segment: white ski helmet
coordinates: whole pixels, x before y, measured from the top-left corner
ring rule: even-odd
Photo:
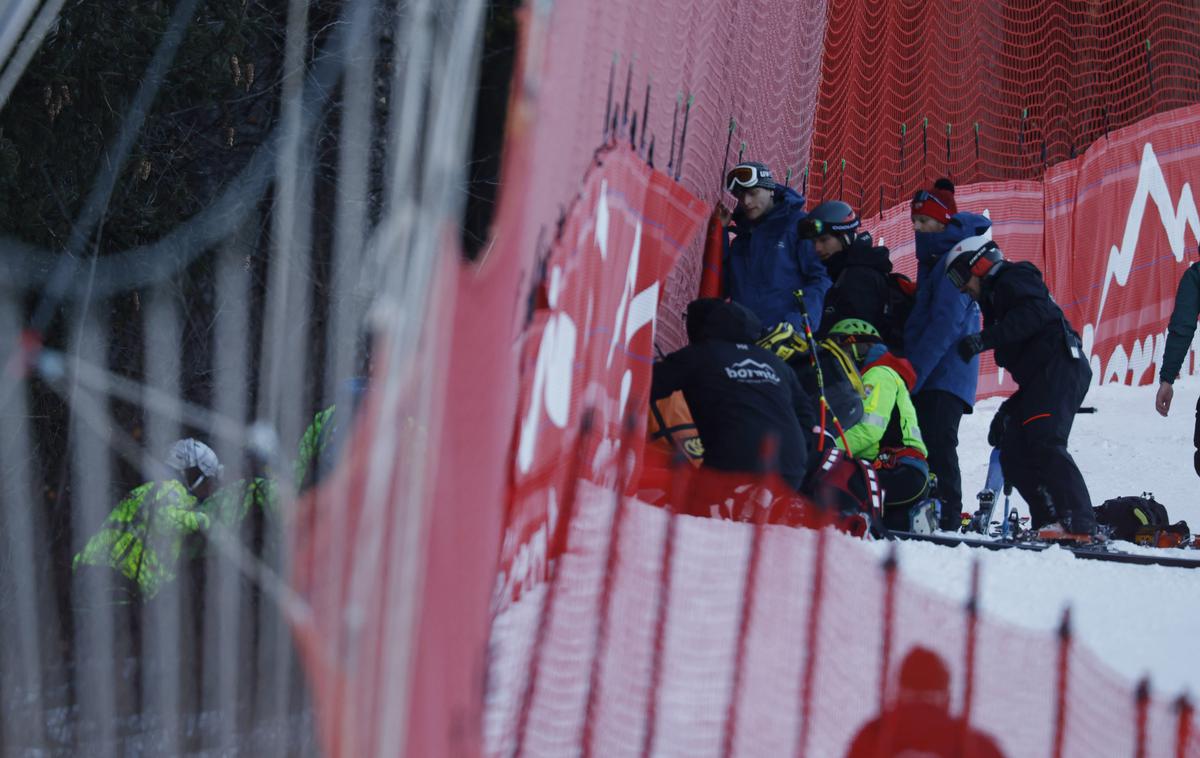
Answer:
[[[946,272],[954,286],[961,289],[973,275],[983,278],[989,274],[997,263],[1004,260],[1003,254],[999,247],[991,238],[990,229],[985,234],[969,237],[960,241],[947,253]]]

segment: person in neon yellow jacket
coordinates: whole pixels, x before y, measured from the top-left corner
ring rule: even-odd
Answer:
[[[132,593],[149,600],[177,577],[179,563],[197,550],[188,544],[209,531],[216,522],[235,529],[249,513],[259,509],[276,513],[279,506],[279,484],[270,477],[254,477],[219,486],[224,469],[210,447],[192,437],[174,442],[164,461],[175,474],[175,478],[141,484],[133,489],[110,513],[105,522],[74,557],[72,567],[75,572],[86,566],[106,567],[119,573],[133,585]],[[330,443],[334,405],[317,413],[302,437],[293,470],[294,487],[298,492],[312,483],[322,454]]]
[[[829,338],[852,358],[861,375],[864,389],[864,414],[859,422],[845,431],[845,440],[837,439],[837,445],[875,468],[880,484],[884,491],[884,524],[890,529],[932,531],[937,518],[936,507],[929,502],[930,480],[927,453],[909,391],[915,382],[915,373],[908,361],[890,353],[874,326],[859,319],[844,319],[830,327]]]

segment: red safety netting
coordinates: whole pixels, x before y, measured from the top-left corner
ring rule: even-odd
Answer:
[[[521,181],[529,181],[536,190],[504,201],[522,203],[522,220],[500,226],[496,236],[520,234],[518,250],[544,255],[556,233],[555,225],[578,192],[593,150],[614,134],[627,143],[632,135],[637,152],[702,200],[714,204],[720,193],[724,164],[744,155],[768,162],[785,177],[790,166],[796,176],[807,162],[824,32],[825,0],[802,0],[785,7],[768,1],[720,0],[698,4],[674,0],[618,1],[529,4],[522,93],[518,94],[515,138],[528,141],[529,161],[510,167]],[[684,256],[665,288],[659,338],[664,350],[676,349],[685,341],[680,315],[696,291],[701,271],[697,246],[691,255]]]
[[[831,530],[748,524],[678,515],[579,481],[565,554],[557,561],[552,581],[527,593],[497,616],[492,632],[492,683],[485,719],[487,755],[873,756],[899,754],[904,746],[937,755],[963,754],[966,740],[975,756],[1076,755],[1197,756],[1200,751],[1191,736],[1191,713],[1113,674],[1092,653],[1075,645],[1066,619],[1059,633],[1024,630],[972,613],[977,601],[963,606],[909,583],[864,543]]]
[[[830,0],[809,184],[811,197],[841,197],[871,213],[889,207],[939,176],[948,175],[961,183],[1040,178],[1047,166],[1072,158],[1095,140],[1146,117],[1200,101],[1200,27],[1195,21],[1199,7],[1191,0],[1001,0],[868,3],[857,0]]]
[[[719,190],[722,168],[740,155],[765,161],[817,199],[834,191],[883,216],[877,231],[905,258],[907,207],[884,212],[917,186],[947,172],[963,184],[960,207],[990,211],[1009,257],[1039,261],[1076,326],[1092,323],[1102,374],[1136,351],[1129,341],[1161,330],[1171,268],[1141,256],[1129,270],[1099,271],[1125,222],[1146,137],[1121,142],[1118,127],[1195,100],[1196,32],[1171,3],[1075,4],[1028,2],[1018,7],[942,2],[898,6],[830,0],[828,36],[825,1],[530,3],[525,11],[495,243],[476,265],[460,266],[448,244],[422,360],[434,361],[446,382],[433,393],[440,425],[393,454],[428,445],[430,483],[415,504],[404,480],[383,482],[394,506],[428,511],[422,534],[398,533],[393,510],[375,521],[355,509],[364,474],[346,470],[347,511],[318,513],[322,526],[299,543],[297,582],[313,601],[314,617],[302,632],[317,688],[323,741],[332,755],[368,755],[402,708],[409,755],[475,754],[480,689],[488,682],[487,751],[504,755],[521,740],[527,754],[841,754],[861,726],[893,700],[889,689],[915,641],[923,639],[950,672],[950,713],[986,713],[1022,729],[992,732],[1009,755],[1084,754],[1096,733],[1122,754],[1134,753],[1144,711],[1153,755],[1198,754],[1189,712],[1152,699],[1139,711],[1137,691],[1056,638],[980,620],[973,638],[965,610],[882,573],[862,544],[829,532],[678,516],[615,494],[611,484],[636,477],[638,427],[622,431],[620,419],[643,402],[653,346],[670,351],[684,342],[680,314],[700,282],[699,228]],[[1174,113],[1148,119],[1166,192],[1181,210],[1165,230],[1194,245],[1194,202],[1182,188],[1195,142]],[[357,617],[343,618],[343,589],[330,579],[352,569],[373,574]],[[368,405],[374,424],[402,426],[414,394],[399,388],[391,406]],[[389,567],[420,559],[419,587],[392,586]],[[1042,172],[1105,133],[1115,146]],[[393,644],[389,613],[417,629],[417,645]],[[425,549],[364,554],[350,536]],[[829,164],[805,177],[819,80],[814,157]],[[1003,390],[998,373],[985,363],[984,392]],[[491,647],[484,640],[489,591],[495,603]],[[375,453],[368,427],[355,442],[362,457]],[[1085,304],[1113,282],[1102,314]],[[1155,83],[1137,55],[1146,38]],[[577,445],[588,412],[594,442]],[[950,160],[937,159],[950,123]],[[1145,274],[1158,277],[1141,298],[1137,283]],[[546,583],[547,560],[559,561],[554,583]],[[615,502],[625,512],[612,540]]]

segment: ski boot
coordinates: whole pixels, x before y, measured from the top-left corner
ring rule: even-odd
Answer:
[[[921,501],[910,509],[908,515],[908,531],[919,534],[931,534],[939,528],[939,502],[930,498]]]

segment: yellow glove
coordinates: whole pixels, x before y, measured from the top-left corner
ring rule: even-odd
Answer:
[[[798,334],[790,322],[782,322],[777,325],[766,335],[758,340],[757,344],[775,354],[780,358],[786,361],[798,355],[803,355],[807,353],[808,345],[802,334]]]

